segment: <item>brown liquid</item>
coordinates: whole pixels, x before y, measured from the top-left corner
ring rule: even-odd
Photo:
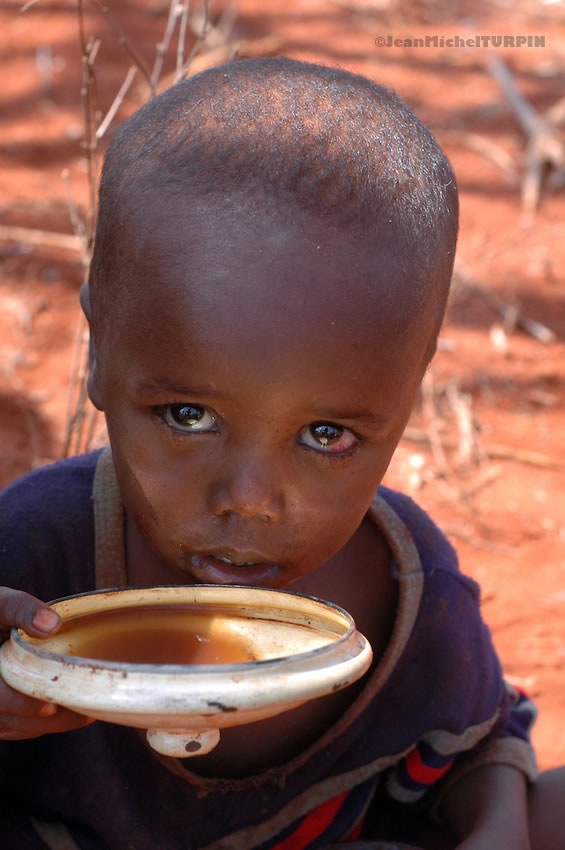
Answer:
[[[132,606],[65,619],[56,637],[57,645],[53,650],[64,654],[101,660],[137,663],[166,664],[202,664],[235,663],[253,659],[250,650],[237,635],[213,634],[212,627],[215,622],[217,632],[218,621],[226,618],[226,609],[212,606],[163,604]],[[232,619],[236,614],[229,612]]]

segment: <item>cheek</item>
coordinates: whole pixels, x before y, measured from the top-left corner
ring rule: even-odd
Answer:
[[[343,481],[326,480],[324,487],[311,494],[311,498],[296,506],[294,512],[294,527],[296,538],[302,541],[302,547],[311,553],[313,558],[327,560],[348,542],[361,523],[375,494],[378,484],[374,476],[352,476],[346,486]]]
[[[202,476],[197,474],[187,474],[178,458],[169,458],[163,455],[153,446],[130,439],[126,445],[121,441],[118,448],[113,443],[113,457],[123,502],[128,514],[144,537],[148,540],[172,540],[186,524],[187,517],[198,513],[201,509],[201,490],[194,485],[194,481],[202,482]]]
[[[117,474],[124,504],[132,516],[141,516],[157,524],[193,508],[201,499],[205,481],[205,471],[211,465],[206,453],[173,445],[163,437],[162,428],[150,414],[139,415],[138,411],[130,410],[127,416],[107,414],[108,430]],[[201,448],[195,443],[194,449]]]
[[[122,498],[125,507],[128,514],[134,521],[141,532],[145,533],[149,528],[159,524],[159,514],[152,490],[147,484],[149,477],[134,459],[130,461],[122,452],[113,448],[113,458]]]

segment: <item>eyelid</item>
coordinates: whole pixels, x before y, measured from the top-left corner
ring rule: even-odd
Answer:
[[[302,449],[315,455],[318,462],[327,465],[337,465],[346,463],[352,459],[361,448],[361,441],[359,438],[350,448],[345,451],[334,453],[316,449],[304,443],[299,444]]]
[[[298,434],[298,441],[301,446],[312,451],[321,456],[329,458],[340,459],[338,458],[346,459],[354,454],[362,440],[361,436],[352,429],[338,423],[327,420],[319,420],[302,427]],[[351,435],[354,439],[352,443],[344,448],[337,451],[330,446],[328,450],[321,446],[312,445],[304,439],[301,439],[301,435],[309,429],[319,425],[327,425],[341,429],[343,433],[341,439],[346,434]]]
[[[178,435],[213,433],[217,432],[217,427],[218,417],[214,410],[205,405],[200,404],[184,400],[167,404],[155,405],[152,408],[153,413],[172,431]],[[183,427],[182,424],[169,420],[168,414],[173,407],[181,407],[183,406],[192,407],[200,409],[209,416],[213,423],[213,427]]]
[[[345,462],[351,458],[359,449],[363,439],[355,430],[339,423],[326,420],[318,420],[300,428],[298,436],[298,443],[303,449],[313,452],[319,460],[324,460],[331,463]],[[174,401],[167,404],[155,405],[151,408],[154,415],[158,417],[166,428],[176,436],[180,438],[196,434],[218,433],[218,414],[211,408],[206,405],[185,401]],[[349,434],[353,439],[352,443],[343,449],[336,451],[331,448],[325,450],[323,446],[316,447],[300,439],[300,434],[314,425],[329,425],[342,430],[342,435]],[[213,426],[203,427],[184,427],[179,423],[169,420],[168,414],[173,407],[182,407],[183,405],[200,409],[209,415]]]

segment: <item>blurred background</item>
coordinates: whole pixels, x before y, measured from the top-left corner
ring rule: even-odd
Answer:
[[[430,127],[452,160],[461,193],[461,234],[451,299],[436,359],[427,376],[414,414],[387,474],[386,483],[409,493],[430,512],[458,548],[463,568],[483,586],[483,614],[491,627],[508,679],[534,696],[542,712],[534,735],[542,768],[565,763],[565,298],[565,3],[552,0],[453,2],[446,0],[210,0],[106,0],[35,0],[4,0],[0,9],[0,334],[0,486],[46,462],[104,444],[104,424],[88,405],[84,392],[86,330],[80,319],[77,294],[87,267],[94,216],[95,189],[101,154],[121,123],[153,94],[181,77],[239,56],[286,55],[354,70],[396,90]]]

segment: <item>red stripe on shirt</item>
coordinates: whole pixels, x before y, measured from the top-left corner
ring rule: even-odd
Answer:
[[[293,833],[282,841],[276,844],[273,850],[303,850],[313,841],[317,838],[328,828],[350,792],[346,791],[318,806],[308,813]]]
[[[442,767],[432,767],[427,765],[423,762],[418,748],[416,747],[406,756],[405,765],[408,774],[413,781],[427,785],[436,782],[450,767],[453,761],[450,761]]]
[[[345,836],[344,841],[353,841],[359,838],[361,834],[362,829],[364,820],[364,817],[362,816],[356,826]]]

